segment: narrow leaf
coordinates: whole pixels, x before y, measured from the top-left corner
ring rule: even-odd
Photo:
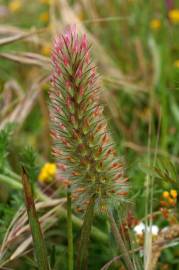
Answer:
[[[31,186],[29,182],[29,180],[24,168],[23,167],[22,178],[22,182],[24,190],[25,202],[30,226],[33,240],[34,250],[39,270],[50,270],[48,262],[46,246],[45,245],[42,233],[38,219],[34,202],[33,197]]]

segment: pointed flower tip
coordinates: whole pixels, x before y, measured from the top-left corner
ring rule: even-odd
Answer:
[[[86,55],[84,59],[85,59],[86,62],[89,62],[89,52],[88,50],[89,48],[86,34],[84,34],[80,37],[79,38],[76,29],[76,25],[72,25],[66,27],[64,34],[60,34],[56,36],[54,43],[54,50],[52,54],[51,59],[53,64],[56,65],[59,59],[58,55],[63,62],[66,67],[69,63],[69,61],[70,55],[79,53],[79,54],[83,52],[84,51]]]

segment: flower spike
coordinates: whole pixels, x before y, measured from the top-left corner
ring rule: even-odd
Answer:
[[[50,92],[50,111],[52,126],[52,135],[54,143],[53,151],[58,163],[62,163],[66,166],[65,175],[65,179],[70,179],[72,190],[79,204],[84,205],[94,196],[98,205],[103,206],[109,203],[121,202],[125,197],[127,192],[128,186],[123,177],[123,165],[120,160],[116,155],[111,137],[105,120],[103,116],[103,108],[99,103],[99,84],[97,78],[96,68],[93,63],[90,56],[90,47],[87,40],[86,34],[78,35],[75,27],[73,26],[67,28],[64,34],[58,35],[55,40],[52,56],[52,73],[51,80],[52,88]]]

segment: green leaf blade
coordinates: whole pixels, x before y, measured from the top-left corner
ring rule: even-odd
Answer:
[[[37,215],[34,202],[31,186],[27,175],[25,170],[23,167],[22,177],[22,181],[24,192],[26,208],[28,216],[30,226],[33,240],[34,250],[39,270],[50,270],[48,259],[47,252],[45,244],[40,226]]]

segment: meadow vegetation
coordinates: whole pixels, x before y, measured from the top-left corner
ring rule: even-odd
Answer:
[[[95,0],[1,0],[0,5],[0,269],[38,270],[108,270],[140,269],[151,270],[179,270],[179,206],[178,201],[179,131],[179,4],[177,0],[160,0],[156,1],[134,0]]]

